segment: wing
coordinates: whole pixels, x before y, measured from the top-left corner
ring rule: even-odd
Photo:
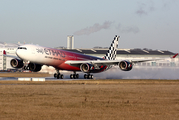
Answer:
[[[70,65],[73,66],[77,66],[75,67],[82,65],[80,64],[88,63],[94,65],[100,66],[104,65],[108,66],[109,65],[117,65],[122,61],[124,60],[90,60],[82,61],[68,60],[70,61],[66,61],[65,63]],[[149,61],[162,60],[160,59],[152,59],[150,60],[146,60],[132,61],[129,62],[133,63],[145,62]]]
[[[148,59],[144,60],[128,60],[130,61],[126,60],[83,60],[85,61],[70,60],[66,61],[65,63],[70,65],[73,66],[80,66],[81,64],[88,63],[90,64],[99,66],[104,65],[117,65],[122,61],[127,61],[133,64],[138,63],[150,61],[154,61],[163,60],[165,59]],[[177,54],[172,57],[170,58],[174,58],[179,54]]]
[[[81,61],[69,60],[64,63],[71,65],[72,66],[80,66],[80,65],[85,63],[94,64],[99,66],[104,65],[116,65],[120,62],[116,60],[89,60]]]

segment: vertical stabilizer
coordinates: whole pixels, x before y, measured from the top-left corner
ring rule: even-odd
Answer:
[[[116,35],[114,38],[114,40],[112,42],[110,47],[109,48],[109,49],[104,57],[104,59],[111,60],[115,60],[117,52],[118,44],[119,36]]]

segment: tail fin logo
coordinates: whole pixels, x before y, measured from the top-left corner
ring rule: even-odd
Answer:
[[[111,46],[110,46],[108,51],[104,57],[104,59],[111,60],[115,60],[117,52],[118,44],[119,36],[116,35],[114,38],[114,39],[111,44]]]

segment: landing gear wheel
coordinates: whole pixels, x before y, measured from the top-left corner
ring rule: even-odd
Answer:
[[[93,75],[88,74],[84,74],[84,79],[93,79]]]
[[[76,74],[73,74],[73,78],[76,79]]]
[[[55,73],[54,76],[54,78],[59,79],[63,79],[64,78],[63,74],[58,73],[60,74]]]
[[[89,75],[89,79],[93,79],[93,75]]]
[[[87,79],[88,78],[87,74],[84,74],[84,79]]]
[[[78,79],[79,78],[79,74],[76,74],[76,71],[72,71],[75,73],[70,75],[70,79]]]
[[[89,79],[91,79],[91,75],[90,74],[86,77]]]
[[[71,74],[70,77],[70,79],[73,79],[73,74]]]
[[[64,77],[62,73],[61,75],[58,69],[56,69],[56,73],[54,74],[54,78],[59,79],[63,79]]]
[[[60,77],[62,80],[64,78],[63,74],[61,74]]]
[[[54,78],[57,78],[57,73],[55,73],[54,76]]]
[[[78,79],[79,78],[79,74],[71,74],[70,77],[70,79]]]
[[[80,78],[79,77],[79,74],[76,74],[76,79]]]
[[[29,66],[24,66],[24,70],[29,70],[28,67]]]
[[[60,77],[60,74],[57,74],[57,79],[61,78]]]

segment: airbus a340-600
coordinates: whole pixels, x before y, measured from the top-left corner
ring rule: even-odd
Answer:
[[[4,55],[8,56],[9,57],[13,57],[13,58],[10,62],[11,66],[14,68],[22,68],[27,69],[31,71],[37,72],[40,71],[43,65],[52,66],[56,69],[56,73],[54,75],[55,78],[59,79],[59,78],[63,79],[63,74],[60,74],[59,70],[64,70],[71,71],[75,72],[69,76],[71,79],[75,79],[79,78],[79,74],[75,73],[79,71],[85,73],[84,76],[85,79],[93,79],[93,75],[90,73],[97,73],[102,72],[109,69],[114,65],[118,65],[121,70],[126,71],[130,71],[133,67],[134,64],[140,62],[153,61],[151,60],[141,60],[137,61],[129,60],[125,60],[119,61],[121,60],[115,60],[117,51],[118,45],[119,36],[116,35],[113,40],[110,47],[106,54],[103,58],[96,57],[78,53],[57,49],[52,48],[44,47],[38,45],[26,44],[18,47],[16,51],[16,53],[17,57],[8,55],[6,55],[6,53],[4,50]],[[24,63],[28,63],[29,64],[24,64]],[[176,55],[172,57],[176,57]]]

